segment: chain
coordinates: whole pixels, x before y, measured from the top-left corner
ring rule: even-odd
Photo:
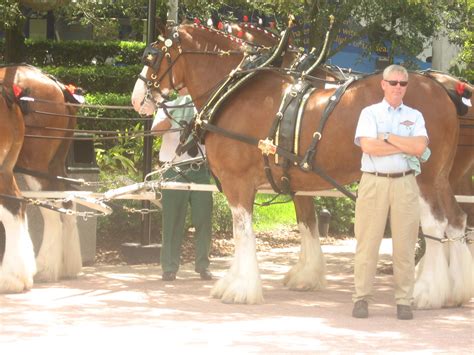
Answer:
[[[467,242],[465,243],[470,244],[474,243],[474,239],[469,236],[474,233],[474,231],[466,231],[463,235],[456,237],[449,237],[439,238],[426,235],[423,237],[433,240],[437,241],[441,243],[449,243],[453,242],[462,241]]]
[[[103,212],[79,211],[67,208],[62,207],[58,207],[51,203],[53,200],[28,199],[27,199],[24,200],[28,203],[32,205],[45,208],[70,216],[82,217],[85,222],[88,218],[95,217],[106,216],[107,214]],[[71,202],[66,199],[57,199],[53,201],[62,203]]]
[[[123,210],[124,210],[129,213],[136,213],[144,215],[149,215],[147,214],[155,213],[160,211],[160,209],[150,209],[144,208],[142,209],[130,208],[126,206],[122,206]]]

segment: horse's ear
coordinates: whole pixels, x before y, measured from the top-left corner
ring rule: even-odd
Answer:
[[[166,30],[166,22],[161,19],[162,18],[157,17],[155,20],[155,30],[156,36],[161,35],[165,36]]]

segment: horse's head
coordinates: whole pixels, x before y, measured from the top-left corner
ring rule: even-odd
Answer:
[[[169,27],[165,33],[165,37],[160,35],[157,41],[152,43],[146,47],[142,57],[144,67],[139,75],[132,94],[132,104],[137,112],[148,115],[152,114],[156,108],[157,104],[167,98],[172,90],[178,90],[185,86],[184,79],[182,72],[179,68],[178,60],[182,52],[180,41],[180,37],[177,26]]]
[[[145,114],[151,114],[159,102],[167,97],[171,91],[187,87],[193,99],[205,100],[207,94],[238,65],[249,46],[245,41],[217,30],[194,24],[186,24],[168,28],[164,36],[160,36],[158,40],[146,48],[143,57],[144,67],[135,86],[132,96],[132,103],[136,111]]]

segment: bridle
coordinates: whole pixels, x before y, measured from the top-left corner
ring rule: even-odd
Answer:
[[[157,91],[160,96],[169,101],[169,96],[162,91],[161,86],[161,82],[167,75],[172,89],[176,91],[183,87],[178,87],[174,84],[173,73],[173,67],[183,52],[181,46],[179,39],[179,34],[176,25],[171,28],[171,37],[166,39],[160,36],[158,41],[152,43],[145,48],[142,58],[142,63],[146,66],[150,67],[154,72],[151,74],[149,79],[140,74],[138,76],[139,79],[144,81],[146,85],[146,89],[145,100],[153,98],[152,92]],[[158,77],[155,73],[159,71],[164,57],[167,61],[167,69]],[[176,42],[178,49],[178,54],[174,60],[172,59],[170,50]],[[164,43],[160,49],[160,43]]]

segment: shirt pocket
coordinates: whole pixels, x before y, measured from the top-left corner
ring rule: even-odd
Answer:
[[[413,135],[413,131],[415,127],[415,122],[411,120],[407,119],[404,119],[403,121],[402,119],[398,126],[398,132],[397,134],[401,136],[407,136],[405,137],[411,136]]]

